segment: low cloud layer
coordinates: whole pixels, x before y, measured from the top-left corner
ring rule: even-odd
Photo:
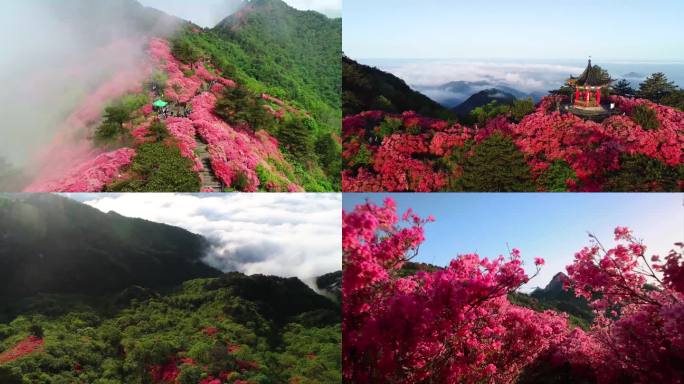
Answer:
[[[305,279],[341,269],[341,194],[236,194],[216,195],[164,194],[104,194],[87,196],[78,199],[104,212],[114,211],[127,217],[136,217],[181,227],[204,236],[212,243],[212,249],[204,258],[208,264],[223,271],[238,271],[248,274],[266,274],[290,277],[295,276]]]
[[[538,63],[527,63],[445,60],[415,61],[416,62],[405,61],[398,63],[392,63],[388,61],[375,63],[371,60],[369,64],[374,65],[403,79],[413,87],[426,88],[438,86],[457,80],[474,82],[483,81],[494,84],[503,84],[523,92],[543,92],[557,88],[571,75],[578,75],[585,69],[579,66]]]

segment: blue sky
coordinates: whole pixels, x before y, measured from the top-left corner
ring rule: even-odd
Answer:
[[[441,265],[445,265],[458,254],[473,253],[491,257],[508,254],[508,247],[521,249],[529,273],[534,270],[533,257],[543,257],[547,262],[539,276],[528,284],[524,290],[537,286],[545,286],[552,277],[571,263],[575,252],[590,243],[586,231],[596,234],[606,246],[614,244],[612,232],[616,226],[627,226],[633,229],[636,235],[644,240],[649,252],[665,255],[675,242],[684,240],[684,194],[605,194],[601,193],[587,194],[452,194],[442,193],[420,194],[358,194],[344,193],[343,208],[348,211],[368,199],[379,204],[387,196],[394,198],[401,213],[410,207],[423,217],[433,214],[437,221],[426,226],[426,242],[421,246],[418,261]]]
[[[343,15],[344,52],[352,58],[523,58],[531,59],[584,58],[590,55],[603,59],[642,60],[684,60],[684,36],[680,16],[684,14],[684,0],[575,0],[571,1],[529,0],[488,0],[484,1],[454,0],[344,0]]]

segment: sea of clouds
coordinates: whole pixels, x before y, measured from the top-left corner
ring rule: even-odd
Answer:
[[[384,60],[361,60],[365,64],[372,65],[391,73],[405,80],[409,85],[423,88],[440,86],[452,81],[466,81],[473,82],[484,81],[496,84],[503,84],[523,92],[533,92],[546,91],[557,88],[571,75],[579,75],[585,68],[580,65],[574,65],[543,63],[530,63],[495,61],[469,61],[445,59],[446,60],[404,60],[400,61]]]
[[[213,244],[203,260],[208,264],[225,272],[237,271],[249,274],[264,274],[288,277],[295,276],[306,279],[341,269],[341,194],[310,193],[305,194],[114,194],[68,195],[104,212],[113,211],[128,217],[135,217],[181,227],[205,237]]]

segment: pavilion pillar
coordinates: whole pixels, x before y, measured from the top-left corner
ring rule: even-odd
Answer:
[[[597,106],[600,106],[601,96],[601,88],[599,88],[596,93],[596,102]]]
[[[576,87],[575,97],[574,102],[574,104],[577,104],[580,99],[580,92],[578,87]]]
[[[588,107],[589,105],[590,99],[590,95],[592,93],[588,90],[586,90],[586,103]]]

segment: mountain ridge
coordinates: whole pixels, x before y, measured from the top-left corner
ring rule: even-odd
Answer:
[[[408,86],[405,81],[391,74],[374,67],[361,64],[346,56],[343,56],[343,110],[344,116],[354,115],[367,110],[380,110],[393,113],[399,113],[410,110],[415,111],[426,116],[444,118],[454,118],[453,113],[435,101]]]
[[[497,88],[488,88],[472,95],[462,103],[452,109],[458,116],[467,116],[473,109],[484,106],[492,102],[496,102],[500,105],[512,105],[518,98],[512,94]]]
[[[220,276],[220,272],[200,261],[210,245],[204,237],[180,228],[136,218],[128,218],[115,213],[103,213],[96,209],[61,196],[44,194],[32,194],[10,195],[2,194],[0,198],[0,237],[4,238],[0,246],[0,296],[28,296],[38,293],[74,293],[89,292],[97,294],[115,291],[134,285],[140,285],[151,288],[174,285],[193,278]]]

